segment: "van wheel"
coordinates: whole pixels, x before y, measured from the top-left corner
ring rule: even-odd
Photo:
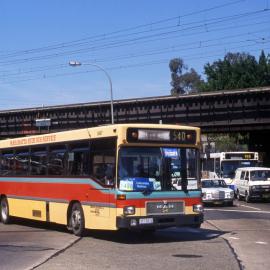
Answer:
[[[77,202],[73,204],[72,207],[69,219],[69,226],[74,234],[74,235],[79,236],[83,236],[85,229],[85,221],[84,217],[83,210],[80,203]]]
[[[237,190],[237,195],[236,196],[238,201],[241,201],[242,198],[240,194],[239,190]]]
[[[248,193],[249,192],[245,192],[245,202],[249,203],[250,201],[250,197]]]
[[[2,197],[0,205],[1,213],[1,220],[4,224],[8,224],[10,222],[9,209],[8,201],[7,201],[6,197]]]

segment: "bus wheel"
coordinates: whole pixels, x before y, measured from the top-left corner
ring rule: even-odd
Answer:
[[[80,203],[77,202],[72,205],[71,213],[69,219],[69,226],[74,234],[77,236],[83,236],[85,228],[85,221],[84,217],[83,210]]]
[[[9,209],[8,202],[6,198],[7,197],[2,197],[0,205],[1,213],[1,220],[4,224],[8,224],[10,222]]]

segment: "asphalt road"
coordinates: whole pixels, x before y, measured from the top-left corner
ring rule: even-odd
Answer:
[[[42,224],[17,221],[15,224],[7,225],[0,224],[0,270],[33,269],[43,270],[80,269],[150,269],[267,269],[270,264],[270,203],[254,203],[248,204],[236,201],[237,206],[231,207],[207,207],[205,213],[206,220],[201,229],[179,228],[173,228],[159,231],[149,236],[134,233],[116,232],[106,232],[90,231],[85,238],[78,238],[66,232],[64,227],[58,226],[52,226],[48,228]]]
[[[233,249],[241,265],[246,269],[268,269],[270,264],[270,203],[248,203],[235,201],[235,207],[226,208],[222,207],[212,207],[206,208],[206,214],[207,222],[211,224],[221,231],[225,233],[222,237],[227,240]]]

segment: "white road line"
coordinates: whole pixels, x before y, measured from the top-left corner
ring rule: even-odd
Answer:
[[[261,209],[254,207],[249,206],[241,204],[240,205],[240,206],[252,209],[261,211]]]
[[[241,238],[235,237],[229,237],[230,239],[239,240]]]
[[[215,211],[230,212],[234,212],[249,213],[259,213],[266,214],[270,214],[270,211],[257,211],[253,210],[255,211],[241,210],[225,209],[212,209],[208,208],[210,209],[204,209],[204,211]]]
[[[256,244],[267,245],[269,243],[266,242],[259,241],[255,242]]]

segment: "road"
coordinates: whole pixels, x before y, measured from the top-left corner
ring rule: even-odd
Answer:
[[[270,203],[252,203],[236,202],[234,207],[207,207],[205,213],[206,220],[201,229],[181,228],[172,228],[158,231],[152,235],[147,236],[134,233],[96,232],[90,231],[85,238],[78,238],[66,232],[63,226],[51,226],[50,230],[42,224],[17,221],[15,224],[7,225],[0,224],[0,270],[19,269],[57,270],[66,269],[145,269],[196,269],[267,269],[270,264]]]

